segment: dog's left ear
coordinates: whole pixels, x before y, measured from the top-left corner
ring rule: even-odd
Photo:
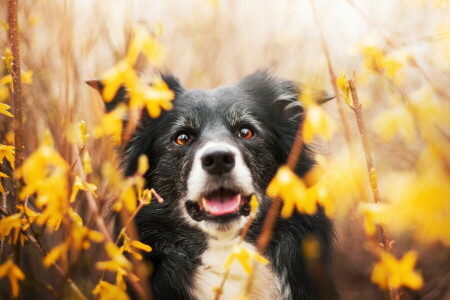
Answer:
[[[127,102],[129,98],[125,86],[121,85],[116,93],[116,94],[110,102],[104,102],[106,112],[109,112],[113,110],[121,103]],[[96,79],[92,80],[87,80],[86,83],[87,84],[96,90],[100,95],[103,99],[103,95],[104,85],[99,79]]]
[[[107,113],[113,110],[121,103],[126,103],[129,99],[129,95],[125,86],[121,85],[112,100],[108,102],[105,102],[105,109]],[[178,79],[171,74],[167,73],[161,73],[160,75],[162,79],[167,85],[175,94],[176,96],[181,93],[185,90]],[[92,80],[87,80],[86,83],[93,88],[98,91],[101,96],[103,95],[104,85],[101,80],[97,79]]]

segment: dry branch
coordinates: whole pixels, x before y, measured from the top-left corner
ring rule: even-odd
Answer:
[[[355,83],[355,73],[353,70],[351,78],[348,81],[352,98],[353,104],[352,109],[354,112],[363,147],[364,154],[371,186],[372,191],[375,203],[380,204],[381,202],[381,198],[378,186],[377,179],[376,170],[373,161],[369,140],[368,138],[362,111],[362,105],[359,101],[359,99]],[[382,241],[383,248],[386,252],[390,252],[391,248],[391,245],[387,228],[384,224],[380,224],[379,229]],[[397,290],[389,287],[389,295],[391,300],[395,300],[399,299],[399,295]]]
[[[22,166],[24,158],[24,149],[23,126],[23,120],[22,116],[23,112],[23,105],[21,79],[20,58],[19,35],[17,12],[17,0],[8,0],[8,17],[9,29],[8,36],[13,58],[12,63],[11,74],[13,82],[12,101],[12,109],[14,117],[13,122],[13,126],[15,141],[15,166],[18,170]],[[14,199],[11,207],[14,211],[18,200],[18,191],[20,188],[20,182],[14,175],[15,181],[16,191],[14,191]]]

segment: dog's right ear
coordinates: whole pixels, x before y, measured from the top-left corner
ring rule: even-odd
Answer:
[[[104,101],[105,103],[105,109],[107,113],[115,109],[119,104],[128,102],[129,98],[129,95],[125,86],[121,85],[112,100],[108,102]],[[175,97],[181,93],[185,90],[178,79],[170,73],[161,73],[160,75],[163,81],[166,83],[170,90],[171,90],[175,93]],[[97,79],[92,80],[87,80],[86,83],[93,88],[98,91],[101,97],[103,98],[104,85],[101,80]]]

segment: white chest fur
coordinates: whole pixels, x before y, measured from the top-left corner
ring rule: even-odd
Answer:
[[[202,264],[196,271],[194,276],[193,293],[198,300],[210,300],[215,298],[214,288],[219,286],[223,278],[225,270],[224,263],[229,256],[238,239],[224,241],[217,241],[211,240],[207,249],[201,258]],[[253,279],[249,295],[251,299],[280,299],[280,293],[276,276],[270,266],[266,266],[259,264],[257,268],[253,273]],[[231,267],[229,276],[223,288],[223,293],[219,299],[223,300],[233,299],[244,293],[247,281],[248,275],[240,264],[235,261]],[[250,250],[255,251],[255,246],[245,242],[241,245]]]

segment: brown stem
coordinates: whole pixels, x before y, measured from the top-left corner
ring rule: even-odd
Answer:
[[[327,66],[331,84],[335,95],[338,106],[338,112],[343,126],[344,136],[347,143],[350,148],[354,147],[353,146],[352,136],[350,132],[350,128],[348,124],[344,109],[344,105],[341,97],[339,91],[337,84],[337,78],[332,64],[328,45],[324,37],[322,27],[320,22],[318,16],[315,4],[313,0],[311,2],[315,23],[319,34],[321,46],[323,51],[326,58]]]
[[[24,158],[23,118],[22,117],[23,107],[21,79],[20,60],[19,35],[17,12],[17,0],[8,0],[8,17],[9,29],[8,36],[13,58],[12,63],[12,74],[11,74],[13,82],[12,101],[12,109],[14,117],[13,122],[13,126],[15,141],[15,166],[17,169],[22,166]],[[13,202],[11,207],[14,212],[16,209],[16,205],[18,202],[18,192],[20,189],[20,182],[17,178],[15,183],[16,189],[14,192]]]
[[[366,163],[374,200],[374,202],[378,204],[381,203],[381,198],[378,186],[376,174],[376,170],[373,162],[369,140],[368,138],[362,111],[362,106],[359,99],[355,83],[355,73],[356,72],[352,71],[352,75],[348,82],[350,90],[352,96],[353,106],[352,108],[355,114],[356,119],[363,147]],[[386,252],[390,252],[391,248],[390,241],[387,228],[384,224],[380,224],[379,229],[382,241],[383,248]],[[397,289],[389,288],[390,299],[399,299],[399,295]]]

